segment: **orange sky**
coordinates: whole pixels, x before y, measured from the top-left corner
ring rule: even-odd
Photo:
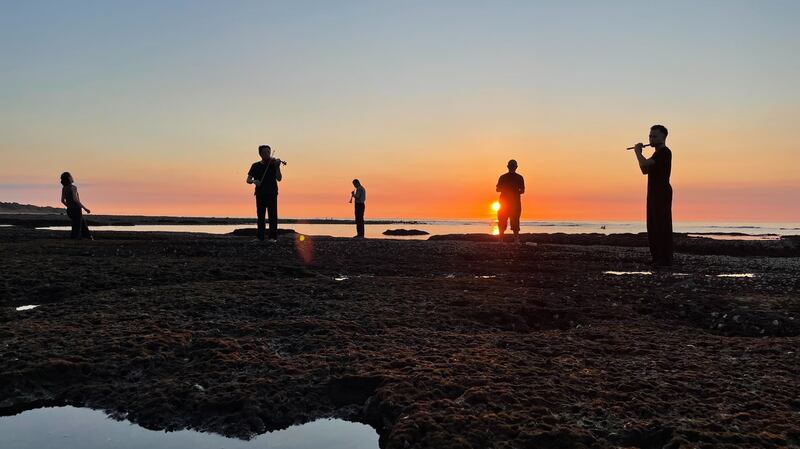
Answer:
[[[637,134],[632,123],[629,139],[587,126],[578,134],[528,136],[521,132],[472,133],[466,136],[432,137],[429,146],[400,140],[394,148],[374,150],[372,144],[356,148],[333,141],[329,151],[313,151],[273,143],[278,155],[288,161],[280,187],[280,212],[283,217],[350,217],[352,206],[347,203],[352,177],[360,177],[368,192],[368,216],[411,218],[489,218],[489,204],[497,198],[493,188],[509,156],[518,160],[527,185],[523,218],[530,220],[640,220],[644,215],[646,178],[639,173],[634,156],[623,147],[648,131],[645,123]],[[244,142],[230,150],[211,148],[163,150],[163,158],[140,160],[136,150],[118,152],[76,150],[77,160],[69,165],[86,203],[97,213],[167,215],[250,216],[253,211],[252,187],[243,181],[256,152],[254,145],[247,149]],[[712,144],[723,140],[701,132],[700,137],[684,136],[680,125],[668,141],[674,152],[673,183],[675,191],[675,219],[693,221],[797,221],[797,187],[793,152],[772,152],[772,158],[751,157],[749,139],[770,143],[771,137],[742,139],[732,144]],[[56,176],[62,165],[53,163],[47,153],[30,152],[12,161],[35,172],[38,167],[50,165]],[[53,182],[49,188],[34,190],[38,204],[57,205],[59,186]],[[19,200],[5,190],[3,200]]]

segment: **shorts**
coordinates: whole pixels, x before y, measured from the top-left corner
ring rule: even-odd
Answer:
[[[498,226],[499,230],[503,231],[507,228],[507,223],[510,219],[511,231],[520,231],[521,203],[505,203],[501,202],[501,205],[498,211]]]

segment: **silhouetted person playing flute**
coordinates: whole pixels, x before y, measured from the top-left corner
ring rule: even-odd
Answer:
[[[92,212],[83,205],[80,199],[77,188],[74,184],[74,180],[72,176],[69,172],[65,172],[60,175],[60,180],[62,187],[61,203],[65,205],[67,210],[67,215],[71,221],[71,239],[77,239],[86,238],[93,239],[86,222],[82,214],[82,210],[85,210],[87,214]]]
[[[277,207],[278,189],[278,182],[282,180],[281,166],[282,160],[271,157],[271,148],[267,145],[261,145],[258,149],[261,160],[252,164],[247,176],[246,183],[255,185],[256,208],[257,212],[258,240],[263,242],[265,235],[265,214],[268,214],[269,224],[269,232],[268,237],[270,242],[277,242],[278,211]]]
[[[355,189],[351,194],[350,202],[355,201],[354,205],[354,209],[357,232],[356,238],[364,238],[365,234],[364,218],[365,210],[366,193],[365,189],[358,179],[354,179],[352,183]]]
[[[645,158],[642,153],[644,145],[640,143],[635,145],[634,150],[642,173],[648,176],[647,197],[647,227],[649,243],[653,265],[660,266],[671,266],[673,256],[672,227],[672,212],[671,214],[673,192],[670,183],[672,153],[665,143],[668,133],[667,128],[661,125],[655,125],[650,128],[649,139],[649,145],[656,149],[654,153],[650,158]]]
[[[516,161],[512,159],[507,164],[508,172],[499,177],[495,191],[500,192],[499,204],[500,202],[500,207],[497,214],[498,218],[499,241],[503,242],[507,223],[510,219],[511,228],[515,237],[515,243],[519,243],[520,220],[521,214],[521,196],[525,191],[524,178],[516,172],[518,165]]]

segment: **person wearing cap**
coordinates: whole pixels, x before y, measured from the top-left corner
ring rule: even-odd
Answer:
[[[515,243],[519,243],[519,237],[521,210],[521,196],[525,191],[524,178],[516,172],[518,165],[516,160],[512,159],[507,164],[508,172],[502,175],[497,182],[496,191],[500,193],[499,203],[500,207],[497,213],[498,219],[499,241],[504,242],[504,234],[509,220],[514,236]]]

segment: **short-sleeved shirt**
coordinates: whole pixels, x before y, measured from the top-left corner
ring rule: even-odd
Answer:
[[[497,185],[499,189],[501,202],[505,201],[508,202],[520,202],[521,191],[525,189],[524,182],[524,178],[520,175],[516,173],[506,173],[499,177]]]
[[[252,164],[248,174],[256,180],[261,180],[261,185],[255,187],[254,195],[261,196],[278,195],[277,168],[275,162],[263,163],[261,160]]]
[[[670,188],[670,181],[672,157],[671,150],[664,146],[663,148],[657,149],[651,158],[656,163],[647,169],[648,181],[648,192],[654,192],[666,190]]]

